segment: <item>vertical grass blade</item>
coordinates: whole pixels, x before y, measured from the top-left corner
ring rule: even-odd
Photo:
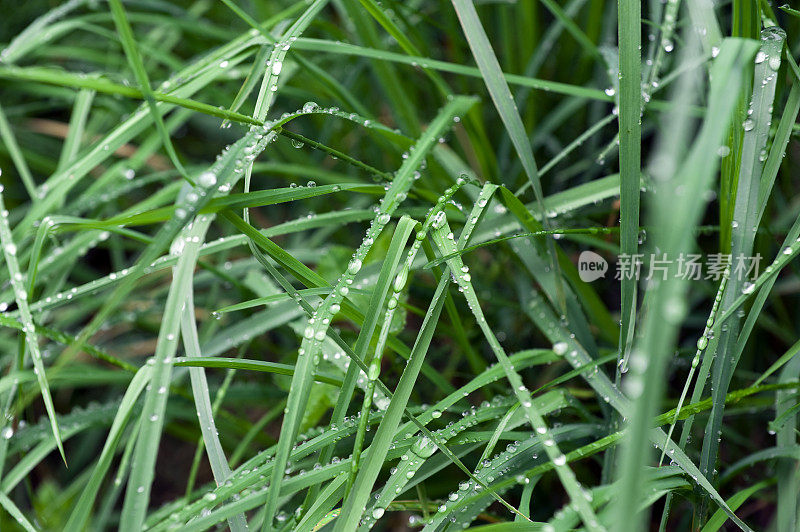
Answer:
[[[642,69],[641,64],[641,2],[634,0],[618,0],[619,74],[619,147],[620,169],[620,256],[634,256],[638,251],[640,192],[641,158]],[[631,347],[636,318],[636,279],[626,277],[621,280],[621,322],[619,348],[621,371],[625,371]]]

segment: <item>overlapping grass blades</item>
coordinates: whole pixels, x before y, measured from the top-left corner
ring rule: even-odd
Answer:
[[[759,209],[759,193],[763,168],[767,157],[767,140],[772,119],[772,108],[785,35],[781,29],[772,27],[762,31],[761,46],[755,58],[755,71],[751,104],[742,127],[744,131],[737,185],[737,191],[733,213],[730,250],[732,257],[748,257],[752,254],[755,231],[758,227]],[[738,355],[732,352],[740,326],[735,319],[729,322],[727,329],[721,334],[712,369],[712,395],[717,399],[706,427],[701,460],[701,469],[706,476],[711,476],[716,465],[718,442],[716,435],[720,432],[724,403],[719,403],[719,399],[727,393],[732,375],[738,361]],[[742,291],[747,280],[735,275],[728,284],[722,302],[723,309],[729,307]]]
[[[663,142],[664,160],[677,161],[687,157],[681,166],[654,168],[658,199],[652,207],[655,227],[663,228],[654,236],[656,248],[666,256],[678,256],[689,252],[693,246],[688,229],[697,223],[702,212],[703,189],[708,189],[717,167],[715,159],[707,157],[709,151],[714,151],[722,144],[745,73],[747,63],[756,52],[752,43],[741,41],[725,41],[712,67],[710,96],[709,101],[712,106],[691,149],[687,149],[687,135],[690,130],[686,112],[678,113]],[[640,491],[638,470],[646,463],[647,441],[650,422],[663,389],[663,371],[676,340],[677,328],[684,316],[683,295],[687,287],[673,271],[660,279],[656,278],[651,289],[647,316],[642,326],[643,331],[641,344],[637,345],[631,359],[631,370],[626,376],[624,384],[628,396],[636,402],[623,453],[620,459],[621,496],[617,501],[616,523],[629,522],[631,514],[636,512],[637,496]],[[693,93],[694,79],[688,79],[680,94]],[[641,516],[634,526],[638,528],[642,526]]]

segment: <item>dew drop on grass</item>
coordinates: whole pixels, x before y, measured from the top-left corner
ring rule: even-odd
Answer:
[[[348,272],[353,275],[357,274],[360,270],[362,266],[362,262],[360,259],[354,258],[355,259],[351,260],[348,266]]]
[[[707,347],[708,343],[708,339],[706,336],[702,336],[698,339],[697,344],[697,349],[699,350],[703,350]]]
[[[282,70],[282,62],[280,61],[274,61],[271,66],[271,70],[272,74],[276,76],[280,74]]]
[[[567,351],[568,350],[568,346],[566,342],[558,342],[554,344],[553,345],[552,349],[555,354],[560,356],[564,355]]]
[[[754,122],[750,117],[743,122],[742,126],[745,131],[750,131],[754,129]]]
[[[372,511],[372,515],[374,519],[379,519],[383,516],[385,512],[384,508],[377,507]]]
[[[376,363],[372,363],[369,368],[368,378],[370,381],[374,381],[378,379],[380,372],[380,366]]]
[[[758,64],[763,63],[767,58],[767,54],[763,51],[759,50],[755,57],[754,63]]]

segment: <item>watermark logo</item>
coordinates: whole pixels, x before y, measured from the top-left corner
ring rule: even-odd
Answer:
[[[591,251],[583,251],[580,255],[578,261],[578,271],[580,279],[585,282],[592,282],[600,278],[604,277],[609,268],[608,262],[603,257],[596,253]]]
[[[631,279],[648,281],[657,280],[665,280],[669,277],[685,280],[709,280],[717,282],[725,275],[738,280],[753,280],[758,277],[761,255],[749,256],[714,253],[704,256],[698,254],[682,253],[672,259],[664,253],[652,253],[650,254],[620,254],[617,258],[614,268],[613,280]],[[578,272],[581,280],[588,283],[604,277],[610,269],[609,264],[604,257],[592,251],[583,251],[578,258]]]

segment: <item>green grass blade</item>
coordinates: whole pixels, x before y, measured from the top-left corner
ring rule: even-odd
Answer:
[[[3,254],[19,311],[25,343],[30,354],[42,398],[45,406],[57,447],[65,464],[66,460],[55,410],[50,392],[38,338],[28,301],[28,292],[17,258],[17,246],[14,241],[10,227],[1,186],[0,187],[0,244],[3,248]]]
[[[128,20],[121,0],[110,0],[110,6],[122,47],[140,86],[146,102],[162,140],[164,146],[171,160],[182,176],[188,181],[193,184],[178,157],[155,101],[147,72],[136,44],[132,29]]]
[[[67,522],[67,528],[74,530],[83,529],[89,520],[91,511],[102,482],[110,467],[117,447],[121,441],[125,427],[132,414],[136,402],[150,379],[151,369],[148,365],[139,370],[131,381],[123,397],[97,463],[87,484],[72,511]]]
[[[619,147],[620,169],[620,256],[634,256],[638,250],[641,159],[641,123],[640,119],[642,104],[641,30],[641,3],[634,0],[620,0],[618,10],[619,65]],[[624,277],[621,281],[621,322],[619,346],[621,371],[626,369],[636,323],[637,289],[635,278]]]

